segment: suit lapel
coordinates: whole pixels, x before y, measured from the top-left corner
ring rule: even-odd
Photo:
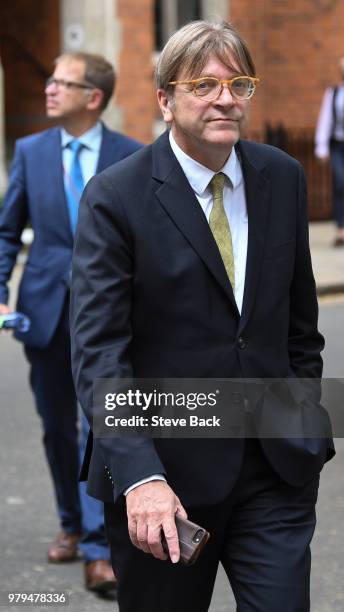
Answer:
[[[102,136],[101,145],[100,149],[96,172],[97,174],[109,166],[117,161],[116,146],[110,133],[108,129],[102,123]]]
[[[158,187],[156,194],[162,206],[199,256],[231,302],[237,317],[239,316],[232,289],[219,252],[205,216],[195,196],[193,191],[171,149],[168,140],[167,132],[153,146],[153,177],[158,179],[161,183]]]
[[[248,217],[248,244],[245,283],[242,312],[239,325],[239,334],[243,330],[249,318],[254,302],[261,271],[264,250],[266,230],[268,223],[268,218],[270,199],[270,181],[264,168],[259,160],[251,158],[249,143],[244,142],[240,142],[238,149],[239,155],[241,159],[245,185],[245,189]]]
[[[63,234],[69,237],[71,242],[73,242],[73,237],[70,222],[64,186],[62,151],[61,138],[61,133],[59,128],[52,128],[51,133],[47,141],[47,145],[44,151],[44,167],[47,169],[49,178],[47,184],[49,190],[54,190],[54,196],[53,201],[57,203],[58,207],[58,216],[61,220],[63,225]],[[55,215],[55,211],[51,214]]]
[[[102,138],[97,167],[96,173],[98,174],[100,172],[123,158],[123,144],[121,147],[121,140],[120,136],[116,132],[110,131],[102,122]]]
[[[161,183],[156,192],[157,197],[166,211],[197,253],[221,287],[231,302],[236,315],[240,317],[239,328],[239,334],[246,325],[253,307],[261,271],[270,202],[270,181],[263,163],[252,154],[249,143],[241,141],[237,147],[242,166],[245,185],[245,191],[248,215],[248,245],[244,294],[241,318],[238,311],[232,289],[219,252],[205,216],[185,176],[170,147],[167,132],[153,146],[153,176],[158,179]]]

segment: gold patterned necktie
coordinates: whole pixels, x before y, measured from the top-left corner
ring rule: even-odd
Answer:
[[[225,211],[223,201],[223,192],[225,179],[225,175],[222,173],[218,173],[214,175],[209,184],[212,190],[213,196],[213,205],[209,219],[209,225],[220,252],[227,273],[234,292],[235,284],[235,279],[234,258],[231,232],[228,220]]]

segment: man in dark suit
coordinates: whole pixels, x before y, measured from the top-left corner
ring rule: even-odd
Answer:
[[[62,55],[56,60],[54,74],[48,79],[45,92],[47,115],[59,122],[60,126],[18,140],[9,178],[9,184],[0,218],[0,313],[9,313],[7,282],[11,274],[21,243],[21,234],[27,223],[31,223],[34,236],[19,289],[17,309],[27,315],[31,321],[31,329],[26,333],[16,332],[15,336],[24,343],[25,354],[30,364],[30,380],[44,432],[44,445],[53,481],[62,531],[47,552],[50,562],[65,562],[76,558],[81,533],[80,548],[84,556],[86,585],[88,589],[100,591],[114,587],[114,578],[109,559],[109,551],[104,532],[103,505],[88,496],[83,482],[78,490],[79,454],[77,422],[77,403],[71,374],[69,324],[69,293],[73,242],[80,196],[85,183],[96,173],[136,151],[141,145],[134,140],[109,130],[99,119],[113,94],[115,79],[113,67],[103,57],[84,53]],[[82,423],[82,455],[88,432],[87,420]]]
[[[162,51],[156,70],[159,105],[170,130],[149,146],[97,176],[88,185],[82,202],[73,267],[71,310],[73,371],[78,397],[91,424],[93,409],[93,384],[97,378],[128,379],[236,378],[319,379],[322,371],[321,351],[325,342],[317,329],[318,310],[308,242],[305,179],[299,163],[274,147],[240,140],[240,132],[257,82],[254,65],[246,44],[230,25],[193,22],[175,33]],[[82,472],[91,494],[105,502],[105,521],[111,546],[113,567],[118,577],[118,599],[121,612],[147,611],[152,612],[205,612],[209,607],[219,561],[224,565],[240,612],[306,612],[309,608],[310,544],[314,530],[319,471],[333,453],[332,441],[324,438],[208,439],[151,439],[147,437],[105,437],[89,435]],[[212,535],[199,560],[191,568],[181,565],[174,517],[177,512],[206,528]],[[168,544],[170,563],[161,545],[162,530]],[[311,400],[317,400],[317,383]],[[241,410],[248,404],[245,396]]]

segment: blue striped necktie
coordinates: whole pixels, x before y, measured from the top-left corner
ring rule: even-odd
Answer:
[[[84,181],[81,168],[79,156],[81,150],[84,145],[74,138],[67,146],[73,151],[73,156],[69,174],[67,172],[65,187],[66,196],[67,200],[71,226],[73,234],[75,234],[77,224],[79,203],[84,187]]]

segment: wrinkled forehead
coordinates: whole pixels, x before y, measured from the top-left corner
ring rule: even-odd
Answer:
[[[211,60],[217,60],[229,70],[232,74],[247,74],[247,68],[244,63],[235,51],[234,49],[226,47],[226,50],[219,52],[220,51],[215,52],[211,49],[208,53],[204,53],[198,57],[194,58],[192,62],[187,56],[184,63],[182,63],[178,73],[177,79],[192,79],[207,75],[207,76],[211,76],[206,67],[210,64]]]

